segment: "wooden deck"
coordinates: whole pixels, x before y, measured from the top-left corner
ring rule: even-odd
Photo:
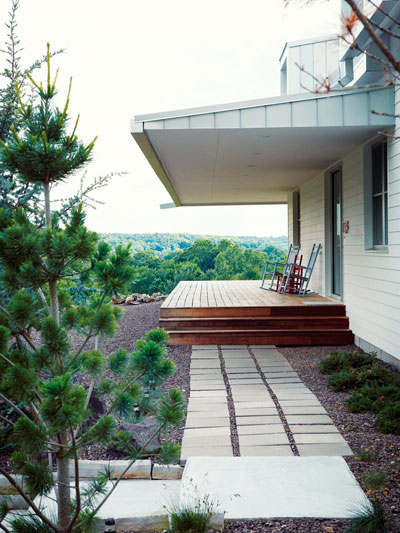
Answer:
[[[161,307],[160,314],[160,325],[169,331],[171,344],[266,344],[289,345],[334,345],[351,344],[355,340],[349,328],[349,323],[344,305],[328,298],[316,295],[301,298],[260,289],[260,281],[234,281],[188,281],[180,282]]]

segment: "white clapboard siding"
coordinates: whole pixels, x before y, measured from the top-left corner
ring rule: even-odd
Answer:
[[[343,236],[343,300],[346,305],[351,327],[360,346],[366,349],[377,348],[382,357],[388,354],[400,361],[400,141],[388,139],[389,222],[389,245],[387,250],[364,250],[364,147],[360,146],[342,159],[342,218],[349,222],[350,232]],[[322,253],[318,261],[312,281],[312,289],[324,295],[329,295],[325,285],[325,217],[324,172],[304,183],[300,189],[301,234],[301,249],[304,257],[303,263],[307,260],[312,244],[320,242],[323,246]],[[293,236],[293,209],[290,193],[288,197],[289,241]],[[396,91],[396,112],[400,115],[400,90]],[[395,134],[400,135],[400,122],[398,118]]]

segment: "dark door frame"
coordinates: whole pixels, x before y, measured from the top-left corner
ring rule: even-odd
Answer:
[[[340,162],[325,172],[324,186],[325,226],[325,295],[343,300],[343,234],[341,228],[341,244],[340,249],[341,253],[340,262],[341,278],[339,295],[333,293],[333,229],[332,224],[333,220],[332,205],[332,175],[338,171],[340,172],[340,192],[341,214],[341,222],[340,226],[342,229],[343,213],[343,196],[342,192],[343,188],[343,182],[342,165]]]

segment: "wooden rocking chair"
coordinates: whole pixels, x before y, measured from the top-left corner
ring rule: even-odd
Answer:
[[[295,246],[291,243],[288,253],[287,257],[286,262],[282,263],[278,262],[267,262],[265,266],[264,274],[260,288],[268,290],[274,290],[276,291],[281,283],[282,275],[286,269],[287,265],[297,262],[297,258],[300,250],[300,246]],[[264,286],[266,279],[268,275],[271,275],[271,278],[269,286],[265,288]]]
[[[285,270],[282,276],[282,281],[279,286],[278,291],[281,294],[290,294],[298,296],[308,296],[316,293],[308,291],[309,282],[313,272],[316,261],[321,248],[321,244],[313,244],[307,266],[303,266],[295,262],[286,265]]]

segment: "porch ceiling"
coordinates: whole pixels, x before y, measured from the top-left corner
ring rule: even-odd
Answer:
[[[132,122],[131,131],[134,138],[170,194],[176,205],[214,205],[287,203],[287,193],[329,166],[382,129],[393,124],[394,118],[370,114],[372,109],[387,113],[393,113],[393,88],[374,90],[360,90],[327,96],[303,95],[249,102],[136,117]]]

